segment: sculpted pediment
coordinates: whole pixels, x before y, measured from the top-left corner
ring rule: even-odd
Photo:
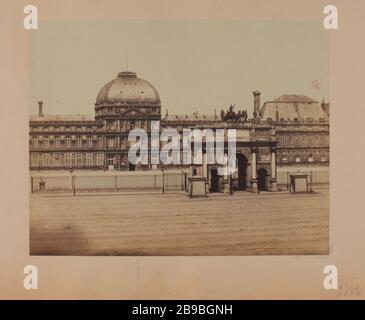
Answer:
[[[144,109],[141,110],[141,108],[131,107],[132,108],[127,108],[127,109],[120,112],[119,114],[124,117],[125,116],[146,116],[146,113]]]

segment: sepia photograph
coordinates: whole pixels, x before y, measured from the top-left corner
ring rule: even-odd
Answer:
[[[103,317],[114,309],[123,319],[228,318],[242,314],[242,320],[251,306],[256,315],[264,311],[282,316],[289,309],[271,300],[291,300],[302,311],[304,316],[313,317],[315,300],[325,300],[326,316],[339,315],[333,303],[342,300],[363,300],[365,296],[365,226],[363,129],[364,123],[365,43],[363,39],[365,0],[274,0],[33,0],[4,0],[0,16],[0,87],[2,92],[0,113],[1,171],[0,196],[0,300],[24,300],[25,308],[10,308],[31,311],[29,300],[37,300],[37,314],[47,305],[66,317],[71,313],[64,300],[81,300],[82,314]]]
[[[330,254],[329,235],[329,175],[330,152],[329,37],[321,22],[247,21],[156,21],[68,22],[44,21],[41,28],[30,36],[29,153],[30,197],[29,254],[34,256],[205,256],[304,255],[326,255]]]

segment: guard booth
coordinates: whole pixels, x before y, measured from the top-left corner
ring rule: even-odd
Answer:
[[[304,192],[310,192],[309,183],[308,174],[304,173],[295,173],[289,175],[290,179],[290,191],[291,193]]]
[[[207,179],[205,177],[199,176],[188,177],[188,194],[190,198],[199,197],[206,197],[207,195],[206,187],[207,183]]]

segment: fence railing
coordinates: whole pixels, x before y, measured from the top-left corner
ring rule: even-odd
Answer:
[[[139,172],[135,174],[97,174],[93,175],[77,174],[62,175],[56,176],[55,175],[45,176],[40,175],[31,177],[31,193],[51,191],[57,192],[70,191],[74,193],[78,191],[106,191],[149,190],[155,192],[175,192],[187,190],[187,181],[190,176],[190,172],[182,170],[182,171],[169,171],[146,172]],[[308,175],[310,185],[329,184],[329,171],[299,171]],[[289,175],[297,171],[279,171],[277,174],[277,184],[282,187],[287,187],[289,183]]]
[[[329,184],[329,171],[302,171],[301,169],[300,173],[307,174],[308,174],[308,178],[310,186],[311,185],[322,185]],[[290,174],[299,173],[296,171],[279,171],[277,174],[277,184],[281,186],[288,186],[289,184],[289,176]]]
[[[80,175],[74,174],[59,176],[31,176],[31,193],[48,191],[61,192],[71,191],[75,193],[77,191],[116,191],[139,190],[146,190],[166,192],[173,191],[183,191],[187,189],[187,177],[191,174],[185,171],[177,172],[160,171],[155,173],[144,173],[121,175]]]

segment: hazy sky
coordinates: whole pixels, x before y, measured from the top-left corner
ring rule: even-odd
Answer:
[[[319,100],[323,97],[328,100],[328,63],[329,49],[328,34],[320,22],[215,22],[211,21],[183,22],[123,21],[125,22],[42,22],[39,29],[32,33],[31,44],[30,113],[37,113],[37,100],[44,100],[45,113],[58,114],[94,114],[94,105],[97,94],[104,84],[116,77],[118,72],[126,70],[126,57],[128,56],[129,70],[136,72],[137,76],[151,82],[160,94],[163,115],[168,108],[170,114],[192,113],[197,110],[201,113],[211,114],[222,109],[227,109],[231,103],[242,109],[253,110],[253,102],[252,91],[257,89],[262,92],[261,101],[270,100],[283,94],[304,94]],[[321,85],[321,89],[313,89],[311,82],[317,79]]]

